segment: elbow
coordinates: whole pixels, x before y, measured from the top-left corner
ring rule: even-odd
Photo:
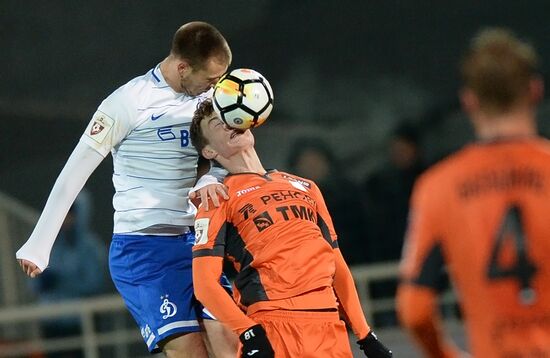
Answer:
[[[397,292],[396,303],[396,310],[400,324],[406,329],[414,331],[419,329],[432,320],[435,312],[437,296],[431,289],[416,287],[409,285],[402,285]]]
[[[414,310],[406,309],[402,307],[398,307],[398,312],[397,312],[400,325],[404,328],[409,331],[416,331],[420,329],[424,325],[425,325],[426,319],[427,318],[417,314]]]
[[[205,284],[205,281],[193,275],[193,286],[194,294],[195,298],[205,306],[204,302],[207,298],[207,292],[208,290]]]
[[[206,306],[205,303],[207,295],[205,294],[205,290],[200,287],[200,285],[196,285],[194,288],[194,294],[196,298],[199,302],[205,306]]]
[[[213,301],[215,301],[219,290],[222,290],[219,282],[219,278],[222,273],[221,266],[222,268],[222,258],[200,257],[193,259],[193,265],[192,269],[193,277],[193,287],[195,298],[206,307]]]
[[[207,307],[215,296],[216,294],[216,289],[219,285],[218,281],[212,280],[208,278],[204,277],[196,277],[194,274],[193,281],[193,287],[194,293],[193,291],[195,297],[203,306]]]

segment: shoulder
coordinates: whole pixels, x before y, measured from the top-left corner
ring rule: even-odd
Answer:
[[[319,187],[313,180],[290,173],[279,171],[275,173],[277,173],[282,180],[286,180],[290,182],[294,187],[300,190],[307,191],[319,191]]]
[[[155,80],[150,70],[146,74],[135,77],[115,90],[107,97],[103,101],[98,108],[107,114],[111,111],[117,111],[122,109],[129,110],[137,110],[141,107],[147,106],[148,102],[154,99],[153,92],[155,88]]]
[[[195,224],[200,218],[202,222],[208,222],[213,219],[218,220],[224,220],[227,215],[227,209],[232,199],[231,197],[227,200],[220,200],[220,205],[217,207],[214,206],[212,202],[209,202],[209,208],[210,209],[206,210],[204,205],[201,203],[197,209],[197,212],[195,216]]]
[[[470,166],[473,160],[475,160],[475,150],[470,146],[466,146],[433,164],[421,174],[419,176],[415,184],[415,191],[429,191],[431,194],[436,196],[447,189],[451,188],[451,182],[455,179]]]
[[[540,137],[530,143],[530,145],[533,149],[535,151],[539,152],[542,156],[549,157],[550,155],[550,140]]]

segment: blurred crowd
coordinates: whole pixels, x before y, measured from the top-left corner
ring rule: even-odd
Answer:
[[[35,295],[37,302],[44,304],[66,302],[87,298],[108,292],[110,288],[107,270],[107,246],[93,230],[90,225],[90,219],[93,211],[90,193],[84,189],[78,196],[69,211],[63,223],[57,240],[52,251],[52,264],[44,273],[33,280],[28,281],[31,290]],[[80,317],[74,316],[68,316],[46,320],[40,323],[41,335],[45,338],[54,338],[73,337],[82,334]],[[46,358],[75,358],[84,357],[84,353],[79,349],[48,353]]]
[[[286,170],[313,180],[319,185],[332,216],[339,239],[340,248],[349,265],[372,264],[384,262],[396,262],[400,257],[407,222],[409,199],[415,180],[426,167],[422,156],[421,139],[417,129],[414,125],[405,121],[396,125],[386,140],[386,148],[385,159],[380,166],[368,174],[359,182],[353,181],[329,144],[321,138],[311,136],[297,138],[289,151]],[[373,283],[369,289],[373,298],[386,298],[395,296],[397,279]],[[375,326],[393,325],[398,324],[394,312],[387,312],[374,317]]]

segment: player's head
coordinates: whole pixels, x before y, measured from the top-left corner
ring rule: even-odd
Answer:
[[[204,92],[211,88],[227,70],[232,58],[232,54],[227,42],[221,33],[213,26],[204,22],[190,22],[180,27],[174,35],[170,55],[178,60],[178,71],[180,79],[180,85],[183,92],[189,95],[194,96]]]
[[[461,63],[461,73],[464,87],[461,94],[462,103],[468,112],[478,112],[490,117],[498,116],[522,107],[531,108],[542,96],[542,82],[538,74],[538,56],[535,50],[530,44],[519,39],[510,31],[500,28],[489,28],[481,31],[473,38],[470,46],[464,56]]]
[[[228,127],[218,116],[214,110],[211,99],[208,99],[201,102],[198,106],[194,114],[190,129],[190,135],[193,146],[207,159],[216,160],[225,166],[224,162],[236,154],[241,152],[254,146],[254,138],[250,130],[241,131]]]
[[[290,170],[298,175],[311,179],[317,182],[322,182],[332,175],[338,172],[338,162],[334,155],[334,151],[324,139],[317,136],[299,136],[293,143],[290,148],[287,163]]]

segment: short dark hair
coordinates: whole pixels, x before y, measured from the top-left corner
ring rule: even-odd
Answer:
[[[462,60],[461,67],[462,78],[465,86],[473,91],[479,99],[480,105],[487,111],[500,113],[509,109],[528,92],[530,81],[536,74],[539,60],[534,47],[528,43],[519,39],[513,32],[503,28],[489,28],[481,31],[474,37],[469,48]]]
[[[220,32],[213,26],[205,22],[196,21],[185,24],[179,28],[173,36],[171,54],[188,61],[191,67],[201,69],[205,64],[210,58],[215,58],[228,64],[231,62],[232,54],[229,46],[226,40]]]
[[[190,128],[190,134],[191,142],[196,149],[200,156],[203,149],[208,144],[208,140],[204,136],[201,125],[202,120],[212,115],[214,108],[211,99],[206,99],[198,104],[197,109],[195,110]]]

